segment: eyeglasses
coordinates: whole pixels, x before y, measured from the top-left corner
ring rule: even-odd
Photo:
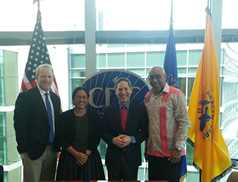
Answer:
[[[150,80],[157,79],[155,80],[160,80],[161,78],[161,76],[159,75],[149,75],[148,78]]]

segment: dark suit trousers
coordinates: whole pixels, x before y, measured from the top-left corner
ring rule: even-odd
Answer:
[[[181,175],[181,170],[182,164],[181,160],[177,163],[173,163],[168,160],[168,158],[162,158],[158,157],[148,156],[148,166],[149,176],[149,180],[167,180],[170,182],[179,182],[179,179]]]
[[[137,180],[138,168],[138,166],[129,166],[128,164],[128,160],[127,162],[125,158],[122,154],[121,158],[118,158],[118,163],[116,164],[111,164],[107,165],[108,175],[109,180]]]

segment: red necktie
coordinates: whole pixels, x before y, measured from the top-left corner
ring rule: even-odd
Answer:
[[[120,112],[121,110],[121,121],[122,129],[125,130],[126,128],[127,117],[128,111],[126,106],[122,105],[121,108]]]

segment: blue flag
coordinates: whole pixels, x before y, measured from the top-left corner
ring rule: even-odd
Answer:
[[[167,77],[167,83],[172,86],[178,87],[178,82],[177,65],[176,51],[175,44],[174,35],[173,26],[171,22],[169,33],[165,55],[164,64],[164,69],[166,73]]]
[[[165,55],[164,64],[164,69],[166,73],[167,77],[167,83],[172,86],[177,87],[179,86],[177,68],[177,63],[176,52],[175,41],[174,36],[173,25],[171,22],[170,26],[169,35],[168,39],[167,44]],[[187,171],[187,167],[186,156],[182,156],[181,158],[182,164],[181,171],[181,175],[180,182],[183,181]]]
[[[180,165],[182,165],[181,169],[180,182],[184,181],[185,176],[187,172],[187,164],[186,155],[185,155],[181,157],[182,164]]]

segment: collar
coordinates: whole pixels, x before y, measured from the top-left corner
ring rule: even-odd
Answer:
[[[162,92],[169,93],[170,87],[167,83],[166,83],[164,88]]]
[[[119,102],[120,109],[122,105],[126,107],[128,110],[129,108],[130,101],[129,100],[126,102]]]
[[[37,83],[37,87],[41,95],[45,95],[46,93],[50,95],[50,91],[46,91],[40,88],[38,84]]]
[[[166,83],[163,89],[160,93],[156,94],[152,91],[153,95],[161,95],[163,93],[169,93],[170,87],[167,83]]]

